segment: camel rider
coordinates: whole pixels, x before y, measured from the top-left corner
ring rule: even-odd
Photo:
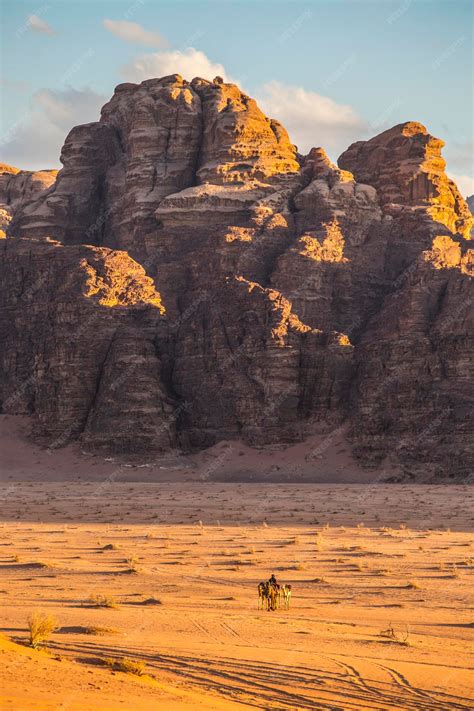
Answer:
[[[275,577],[273,573],[272,574],[269,580],[269,584],[275,586],[277,585],[277,582]]]

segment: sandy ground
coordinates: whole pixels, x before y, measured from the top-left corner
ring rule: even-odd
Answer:
[[[339,426],[324,434],[313,435],[303,442],[287,447],[263,447],[256,450],[239,441],[222,442],[202,452],[185,456],[177,452],[140,458],[100,455],[89,451],[78,443],[59,448],[38,447],[31,440],[31,420],[26,417],[0,415],[0,480],[62,481],[67,480],[102,481],[108,478],[114,481],[218,481],[324,482],[340,483],[380,481],[399,474],[397,468],[385,462],[376,470],[363,469],[351,456],[350,447],[345,438],[346,428]]]
[[[472,635],[472,490],[467,486],[362,485],[225,483],[207,481],[146,483],[115,481],[23,482],[16,478],[3,484],[0,542],[0,708],[20,711],[87,710],[236,709],[468,709],[473,707],[470,639]],[[294,588],[290,610],[258,611],[256,585],[272,573]],[[28,615],[36,609],[54,615],[58,624],[44,651],[26,647]],[[143,678],[110,669],[103,660],[124,657],[142,660],[146,666]],[[89,599],[94,595],[113,597],[116,608],[96,607]],[[396,638],[382,634],[392,626]],[[145,604],[153,596],[160,604]]]

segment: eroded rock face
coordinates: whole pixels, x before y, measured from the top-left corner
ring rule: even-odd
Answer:
[[[62,152],[63,168],[52,188],[17,207],[2,253],[2,333],[5,337],[1,386],[4,412],[32,412],[37,435],[54,444],[80,438],[90,446],[134,452],[210,446],[223,439],[242,438],[253,445],[293,442],[315,431],[328,432],[348,421],[355,454],[370,467],[386,461],[409,472],[427,472],[432,476],[464,475],[474,456],[464,438],[471,433],[466,421],[473,379],[468,354],[472,345],[468,289],[472,289],[472,254],[467,240],[471,222],[466,204],[444,172],[441,144],[418,123],[402,124],[368,141],[353,144],[334,166],[320,147],[301,158],[282,127],[264,114],[236,85],[172,76],[119,86],[97,122],[71,130]]]
[[[390,459],[400,462],[407,471],[420,477],[443,476],[451,474],[470,476],[474,457],[472,407],[474,399],[474,370],[472,356],[474,341],[473,298],[474,250],[467,248],[463,239],[455,240],[445,235],[434,238],[432,248],[420,255],[409,278],[387,298],[361,340],[357,353],[358,375],[354,397],[354,443],[365,460],[379,461],[388,453]]]
[[[0,397],[4,413],[34,413],[35,433],[51,447],[63,446],[83,433],[85,440],[104,442],[104,428],[115,440],[114,448],[124,449],[138,442],[145,448],[160,449],[169,428],[162,429],[173,408],[172,399],[160,383],[160,361],[154,345],[156,330],[164,316],[164,307],[152,281],[126,253],[88,246],[64,246],[58,242],[39,242],[25,239],[3,240],[0,249],[1,273],[1,335],[2,339]],[[129,412],[118,424],[113,417],[114,408]],[[130,333],[136,334],[135,347],[130,348]],[[132,404],[138,400],[141,406],[137,415]],[[170,447],[173,437],[167,437],[165,446]],[[146,415],[141,409],[146,404]]]
[[[4,238],[9,228],[10,223],[16,211],[24,205],[32,201],[45,192],[54,184],[58,170],[35,171],[23,171],[5,164],[0,164],[0,238]]]
[[[340,157],[338,163],[341,168],[351,171],[359,182],[367,182],[377,188],[380,196],[381,203],[390,214],[398,215],[401,208],[415,210],[419,208],[424,209],[434,222],[442,224],[452,232],[459,233],[468,239],[473,221],[469,210],[456,185],[445,174],[446,163],[440,154],[445,142],[430,135],[422,124],[415,122],[408,122],[394,127],[369,140],[354,143]]]
[[[466,202],[471,213],[474,217],[474,195],[472,195],[466,198]],[[471,229],[471,237],[474,236],[474,223]]]

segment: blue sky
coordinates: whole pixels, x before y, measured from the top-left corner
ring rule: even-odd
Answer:
[[[473,144],[473,0],[311,0],[306,2],[242,0],[238,1],[80,0],[2,0],[1,131],[1,160],[23,168],[57,167],[61,144],[72,125],[98,119],[100,107],[110,97],[116,84],[127,79],[137,81],[178,71],[188,79],[196,75],[212,78],[217,74],[239,82],[269,115],[281,120],[302,152],[321,144],[334,160],[352,141],[368,137],[404,120],[418,120],[425,124],[430,132],[444,139],[448,169],[466,195],[474,192]]]

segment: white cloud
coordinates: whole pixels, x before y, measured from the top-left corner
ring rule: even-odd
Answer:
[[[135,22],[105,19],[102,24],[109,32],[123,40],[129,42],[136,43],[151,47],[166,47],[168,43],[166,39],[157,32],[147,30],[139,24]]]
[[[19,168],[34,170],[60,167],[59,156],[67,133],[76,125],[98,120],[101,106],[107,101],[107,97],[102,96],[87,88],[80,90],[69,88],[62,90],[41,89],[33,96],[29,110],[19,118],[15,124],[1,136],[2,160]]]
[[[182,75],[185,79],[190,80],[196,77],[212,80],[216,76],[220,76],[226,81],[231,81],[222,64],[213,62],[201,51],[190,47],[185,50],[173,50],[146,54],[133,59],[121,69],[121,74],[126,81],[140,82],[146,79],[155,78],[177,73]]]
[[[301,152],[305,153],[312,147],[322,146],[334,161],[354,140],[361,140],[367,134],[369,127],[367,122],[361,118],[351,106],[337,103],[330,98],[294,85],[285,85],[275,80],[264,85],[261,90],[256,92],[256,98],[263,111],[270,117],[279,120],[287,130],[291,139],[298,147]]]
[[[34,14],[30,14],[27,19],[27,24],[29,28],[37,32],[42,34],[46,34],[50,36],[54,36],[56,34],[53,28],[44,20]]]
[[[467,175],[459,175],[448,172],[448,176],[455,182],[458,188],[463,196],[467,197],[474,194],[474,177]]]

